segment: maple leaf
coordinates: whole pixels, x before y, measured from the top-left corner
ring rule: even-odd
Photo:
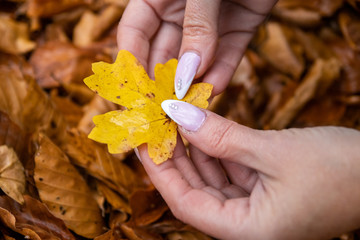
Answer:
[[[174,87],[174,82],[177,60],[173,58],[164,64],[157,64],[155,67],[155,81],[151,80],[143,67],[131,53],[125,50],[120,50],[115,63],[111,64],[103,62],[94,63],[92,67],[94,74],[84,80],[85,84],[91,89],[104,98],[115,103],[126,107],[126,110],[113,111],[93,117],[95,126],[88,137],[99,142],[108,144],[109,153],[120,153],[128,151],[144,143],[148,144],[148,154],[157,165],[171,158],[176,144],[177,134],[177,124],[168,117],[161,107],[161,103],[165,100],[172,99],[178,100],[175,94]],[[207,83],[198,83],[192,85],[183,101],[188,102],[200,108],[207,108],[208,104],[207,99],[210,97],[213,86]]]

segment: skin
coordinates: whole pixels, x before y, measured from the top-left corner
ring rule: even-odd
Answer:
[[[213,113],[206,111],[206,120],[196,132],[188,132],[180,127],[179,133],[189,141],[190,157],[186,153],[184,145],[179,137],[173,158],[160,165],[155,165],[148,156],[145,144],[139,147],[139,153],[143,164],[150,178],[165,200],[176,217],[210,235],[222,239],[326,239],[337,236],[360,226],[360,154],[359,146],[360,132],[352,129],[336,127],[322,127],[273,131],[254,130],[227,120]],[[201,58],[201,63],[196,76],[200,80],[214,85],[214,96],[224,90],[228,83],[258,25],[262,22],[276,1],[269,0],[240,0],[236,1],[204,0],[173,1],[169,0],[131,0],[118,27],[118,49],[126,49],[133,53],[145,67],[152,77],[155,63],[163,63],[188,51],[196,52]]]
[[[276,0],[239,0],[235,1],[205,0],[194,0],[190,1],[176,0],[131,0],[128,5],[123,15],[118,27],[117,39],[119,49],[126,49],[136,56],[148,72],[151,77],[156,63],[163,63],[172,58],[180,58],[185,51],[196,52],[201,57],[201,62],[195,78],[202,78],[202,81],[210,83],[214,85],[213,95],[217,95],[225,89],[241,59],[247,46],[258,26],[265,19]]]
[[[206,233],[217,238],[225,239],[328,239],[360,227],[360,209],[358,205],[360,198],[360,151],[358,145],[360,141],[360,131],[338,127],[322,127],[273,131],[254,130],[225,119],[213,113],[207,111],[207,117],[200,129],[195,132],[189,132],[181,128],[179,133],[190,142],[190,158],[180,138],[172,159],[156,166],[148,156],[146,146],[140,146],[139,151],[144,166],[152,181],[163,197],[176,217]]]

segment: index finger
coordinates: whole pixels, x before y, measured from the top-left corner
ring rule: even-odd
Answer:
[[[156,32],[160,25],[160,20],[156,13],[150,5],[144,1],[140,0],[134,0],[130,1],[122,17],[118,26],[117,38],[117,42],[119,50],[124,49],[130,51],[140,62],[144,67],[147,71],[148,63],[148,59],[150,48],[150,41],[153,36]]]

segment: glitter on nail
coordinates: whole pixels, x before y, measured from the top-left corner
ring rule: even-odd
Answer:
[[[178,108],[178,106],[172,103],[168,105],[170,106],[169,107],[175,110],[179,109]]]
[[[182,80],[183,79],[179,78],[177,84],[177,89],[180,90],[181,90],[182,86]]]

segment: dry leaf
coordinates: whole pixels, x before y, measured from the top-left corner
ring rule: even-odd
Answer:
[[[87,138],[85,134],[73,128],[68,134],[66,141],[64,141],[61,147],[71,159],[72,163],[83,168],[91,175],[105,183],[106,185],[115,190],[125,197],[129,197],[132,192],[138,188],[144,188],[145,184],[139,180],[138,176],[127,166],[118,159],[109,154],[103,146]]]
[[[284,73],[288,74],[298,80],[304,69],[304,63],[302,59],[298,57],[292,48],[288,41],[284,31],[281,25],[277,23],[273,22],[269,22],[266,26],[267,35],[267,39],[259,46],[259,51],[262,56],[269,61],[270,64]]]
[[[28,143],[27,139],[24,135],[23,131],[11,120],[7,114],[1,111],[0,112],[0,146],[2,145],[6,145],[10,148],[14,149],[20,160],[22,157],[26,152],[26,144]]]
[[[104,184],[100,182],[97,183],[97,188],[99,192],[103,194],[105,198],[112,207],[112,209],[119,210],[131,214],[131,209],[128,202],[127,202],[120,196],[119,195]]]
[[[140,190],[133,193],[130,199],[130,206],[132,210],[132,215],[131,220],[135,226],[145,226],[150,224],[154,222],[160,218],[168,209],[168,207],[162,198],[160,194],[156,190],[152,188],[153,189]]]
[[[125,8],[111,5],[105,9],[98,14],[95,14],[91,11],[87,11],[83,14],[81,19],[77,25],[75,26],[73,36],[74,40],[74,44],[81,47],[85,47],[90,45],[93,42],[101,37],[101,35],[113,25],[118,22]]]
[[[82,118],[78,123],[78,124],[77,128],[87,134],[91,133],[90,132],[95,126],[92,120],[93,117],[97,115],[107,113],[105,112],[116,110],[117,108],[115,104],[111,102],[110,102],[103,98],[97,95],[96,94],[88,105],[84,106],[84,111],[85,113]]]
[[[57,1],[51,0],[29,0],[28,3],[28,9],[27,13],[29,17],[49,17],[67,10],[74,8],[78,6],[84,5],[91,2],[88,0],[55,0]]]
[[[73,102],[69,97],[60,97],[57,89],[54,89],[50,94],[52,102],[54,103],[55,107],[59,110],[70,127],[75,127],[83,116],[83,111],[81,107]]]
[[[128,239],[124,237],[119,229],[112,229],[102,235],[101,235],[97,237],[93,239],[95,240],[124,240]]]
[[[13,199],[23,205],[24,201],[23,195],[25,191],[25,183],[26,185],[25,178],[24,168],[19,160],[14,150],[3,144],[0,148],[0,187],[4,192],[6,194]]]
[[[101,62],[93,64],[93,70],[95,74],[83,80],[90,88],[106,99],[128,108],[123,111],[113,111],[93,118],[96,127],[90,133],[89,138],[108,144],[109,152],[114,153],[119,153],[128,151],[144,143],[148,143],[148,152],[153,161],[158,164],[166,160],[172,156],[176,143],[177,127],[176,123],[169,119],[161,107],[161,101],[168,99],[176,99],[174,88],[174,80],[177,60],[173,59],[164,64],[158,64],[155,68],[155,82],[150,79],[141,65],[131,53],[125,50],[120,50],[114,64],[109,64]],[[207,98],[211,96],[212,84],[200,83],[192,86],[189,91],[184,100],[193,104],[199,107],[206,108],[208,105]]]
[[[52,239],[71,240],[75,240],[74,236],[69,231],[65,226],[64,222],[52,215],[44,204],[35,199],[25,195],[24,198],[25,202],[22,206],[6,196],[0,196],[0,221],[5,226],[18,233],[22,234],[25,239]]]
[[[356,51],[360,51],[360,20],[359,13],[355,13],[348,11],[346,12],[341,12],[339,15],[339,22],[340,28],[344,36],[350,47],[351,47]]]
[[[34,179],[41,199],[48,207],[51,212],[57,217],[63,220],[68,228],[80,235],[88,238],[92,238],[102,234],[104,225],[100,210],[96,202],[93,198],[90,190],[86,182],[62,151],[44,135],[40,134],[37,140],[37,149],[35,155],[35,160]]]
[[[20,54],[28,52],[35,48],[35,43],[29,39],[29,31],[27,23],[17,22],[13,20],[8,16],[0,13],[0,49],[1,51],[13,54]]]
[[[83,78],[91,74],[91,63],[95,61],[111,61],[110,57],[99,52],[95,51],[86,50],[78,48],[71,44],[57,41],[52,42],[48,42],[35,50],[30,59],[30,64],[33,66],[37,82],[41,87],[46,88],[57,87],[63,84],[76,83],[82,82]]]
[[[286,127],[293,119],[296,114],[300,111],[305,104],[313,98],[317,91],[323,91],[328,88],[335,79],[339,77],[340,72],[340,68],[338,60],[334,58],[327,60],[317,59],[307,74],[302,82],[296,90],[293,97],[286,102],[284,106],[277,111],[270,124],[270,129],[282,129]]]
[[[8,114],[11,120],[15,123],[26,133],[32,133],[38,130],[42,130],[50,137],[59,141],[63,137],[64,137],[66,125],[62,115],[57,111],[47,95],[37,84],[32,75],[31,67],[21,58],[11,55],[0,53],[0,75],[4,77],[0,82],[0,110]]]

